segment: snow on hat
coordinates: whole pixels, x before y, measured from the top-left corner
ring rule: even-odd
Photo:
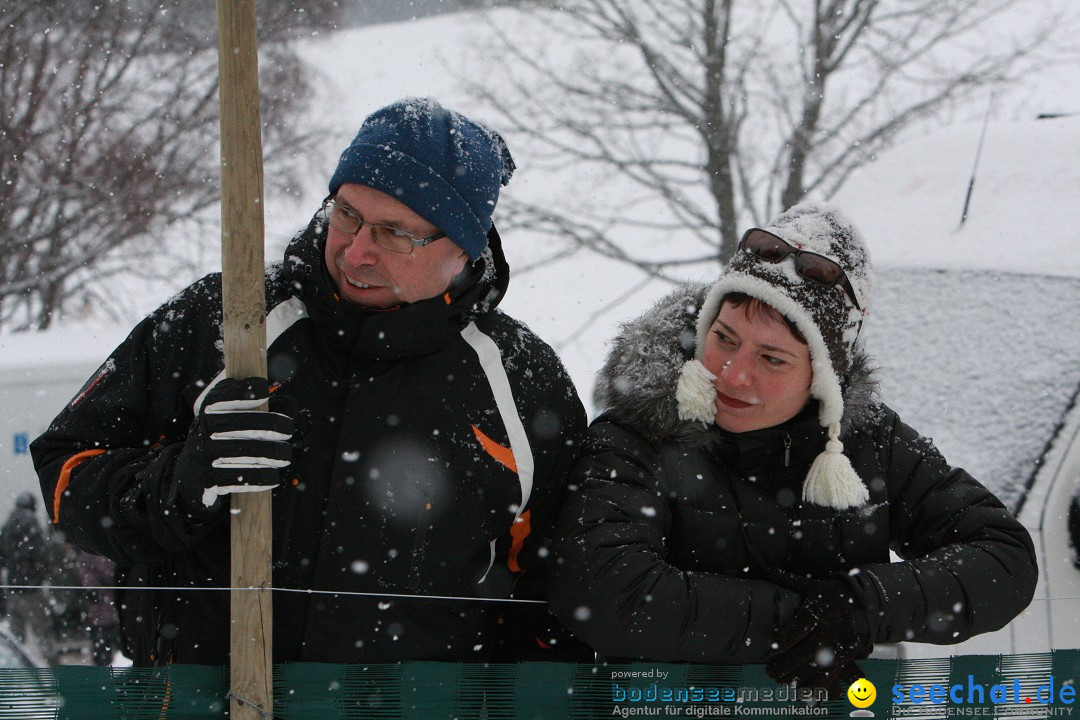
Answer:
[[[713,422],[715,417],[715,377],[701,362],[705,341],[726,294],[742,292],[771,306],[796,325],[808,342],[813,376],[809,394],[819,401],[819,422],[830,433],[825,451],[817,457],[804,483],[803,500],[840,509],[861,505],[868,500],[868,491],[847,460],[839,436],[844,407],[841,384],[850,364],[874,283],[869,257],[860,231],[836,209],[824,204],[804,203],[787,210],[765,229],[796,247],[826,256],[840,264],[857,294],[863,309],[859,310],[841,286],[825,286],[797,275],[793,254],[773,264],[746,253],[736,253],[706,297],[698,316],[696,356],[682,368],[677,391],[681,419]]]
[[[433,98],[407,98],[376,111],[366,119],[355,138],[342,154],[329,184],[331,195],[347,182],[364,185],[390,195],[436,226],[469,255],[475,261],[487,246],[487,235],[492,226],[491,214],[498,200],[500,187],[508,183],[516,166],[503,139],[497,132],[442,106]]]

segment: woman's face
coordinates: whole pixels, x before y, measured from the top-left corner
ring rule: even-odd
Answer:
[[[798,414],[809,400],[812,371],[808,346],[793,335],[787,325],[760,312],[752,311],[749,303],[736,308],[730,302],[724,302],[705,342],[703,363],[716,377],[714,384],[717,393],[715,422],[720,428],[738,433],[771,427],[783,423]]]

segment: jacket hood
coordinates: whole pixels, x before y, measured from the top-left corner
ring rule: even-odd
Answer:
[[[622,419],[658,438],[668,439],[675,437],[688,441],[703,440],[716,425],[679,420],[676,390],[682,365],[695,356],[699,311],[711,286],[703,283],[691,283],[682,286],[665,296],[641,316],[622,324],[598,377],[594,392],[594,402],[598,410],[610,411]],[[876,417],[879,406],[877,401],[878,383],[873,361],[859,344],[852,353],[850,366],[841,381],[844,410],[841,422],[844,431],[864,425]]]

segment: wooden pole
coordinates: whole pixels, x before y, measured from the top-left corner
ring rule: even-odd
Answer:
[[[264,268],[263,174],[256,43],[256,0],[218,0],[218,46],[221,114],[222,278],[225,368],[227,377],[267,376]],[[231,553],[230,717],[236,720],[258,720],[272,714],[272,593],[237,589],[271,586],[271,493],[265,492],[232,494]]]

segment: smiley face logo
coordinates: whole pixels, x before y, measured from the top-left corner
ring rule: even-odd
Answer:
[[[876,698],[876,688],[870,681],[865,678],[860,678],[850,686],[847,693],[850,703],[857,708],[866,708],[873,704]]]

